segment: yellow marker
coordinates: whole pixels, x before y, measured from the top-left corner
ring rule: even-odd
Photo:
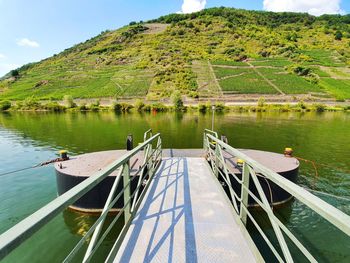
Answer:
[[[289,147],[286,147],[284,151],[284,156],[287,157],[292,157],[293,151],[293,149]]]
[[[237,159],[237,164],[238,166],[242,166],[244,164],[244,160],[240,159]]]
[[[69,152],[66,150],[61,150],[59,151],[60,157],[60,158],[64,160],[68,160],[69,158],[67,153]]]

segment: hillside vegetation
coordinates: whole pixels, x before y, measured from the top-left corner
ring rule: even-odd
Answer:
[[[79,98],[113,97],[117,98],[144,97],[153,100],[170,97],[176,90],[189,97],[212,97],[217,98],[239,94],[306,94],[317,97],[334,97],[338,99],[350,99],[350,16],[328,15],[317,17],[306,14],[250,11],[227,8],[214,8],[191,14],[172,14],[147,22],[133,22],[129,25],[114,31],[105,31],[93,38],[65,50],[59,54],[36,63],[26,65],[5,75],[0,82],[0,100],[21,100],[31,97],[38,99],[61,99],[66,95]]]

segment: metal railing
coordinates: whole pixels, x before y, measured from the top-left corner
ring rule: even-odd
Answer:
[[[267,168],[241,152],[220,140],[215,132],[205,129],[204,134],[203,146],[206,151],[214,175],[223,179],[229,190],[229,196],[233,204],[233,207],[243,224],[247,225],[247,217],[252,222],[276,258],[280,262],[293,262],[293,258],[285,238],[286,235],[310,262],[317,262],[313,255],[307,249],[283,223],[278,219],[274,213],[259,181],[258,177],[262,177],[269,180],[277,185],[318,214],[347,235],[350,236],[350,217],[336,208],[285,178],[273,171]],[[276,247],[272,243],[254,218],[248,208],[248,200],[249,196],[265,211],[271,224],[277,239],[279,247],[283,254],[279,253]],[[230,155],[243,160],[243,166],[241,178],[234,173],[228,166],[224,157],[224,151]],[[258,197],[249,189],[249,181],[252,181],[257,190]],[[237,193],[234,189],[231,178],[240,186],[240,193]]]
[[[144,137],[145,141],[105,168],[93,175],[51,202],[4,233],[0,237],[0,260],[7,255],[49,222],[53,218],[96,186],[104,179],[114,171],[119,170],[101,214],[96,221],[71,251],[63,262],[70,262],[86,242],[91,238],[83,260],[83,262],[88,262],[95,253],[119,218],[124,214],[124,226],[118,236],[106,260],[108,262],[112,261],[118,250],[121,243],[142,200],[160,162],[162,157],[162,145],[161,138],[159,133],[153,136],[151,130],[146,132]],[[123,197],[124,205],[115,216],[102,235],[100,235],[105,220],[109,212],[121,197]],[[136,172],[130,175],[130,159],[144,149],[144,159],[142,164]],[[131,183],[137,179],[137,187],[131,194]],[[122,191],[116,192],[121,181],[123,182],[123,186]],[[151,137],[147,139],[147,134]],[[155,144],[154,150],[152,145]]]

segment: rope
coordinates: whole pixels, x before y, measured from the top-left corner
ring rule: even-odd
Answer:
[[[39,167],[45,166],[53,163],[62,161],[69,160],[69,158],[67,159],[57,158],[55,159],[40,163],[36,165],[24,168],[23,168],[16,170],[5,172],[0,174],[0,177],[7,175],[12,174],[23,171],[36,168]]]
[[[33,166],[20,169],[16,170],[3,173],[0,174],[0,177],[3,176],[19,172],[31,169],[38,167],[40,166],[38,165],[34,166]]]
[[[317,178],[319,174],[318,173],[317,166],[320,166],[330,168],[341,172],[350,174],[350,170],[348,170],[336,167],[336,168],[330,165],[323,164],[319,163],[314,162],[316,161],[306,159],[299,157],[294,157],[297,159],[303,161],[307,163],[311,163],[315,171],[316,176]]]

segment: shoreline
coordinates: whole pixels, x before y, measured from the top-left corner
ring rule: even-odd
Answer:
[[[224,103],[220,102],[193,103],[183,102],[175,107],[174,103],[163,103],[159,102],[149,103],[145,103],[140,100],[133,101],[133,103],[119,101],[109,102],[97,100],[93,101],[91,99],[89,104],[80,100],[73,100],[68,102],[60,101],[41,101],[17,102],[14,104],[0,104],[0,112],[103,112],[110,111],[127,113],[132,112],[190,112],[211,113],[213,109],[217,112],[304,112],[316,112],[337,111],[350,112],[350,102],[337,102],[333,101],[324,103],[298,101],[300,102],[279,102],[279,103],[260,100],[256,102],[245,101]]]

